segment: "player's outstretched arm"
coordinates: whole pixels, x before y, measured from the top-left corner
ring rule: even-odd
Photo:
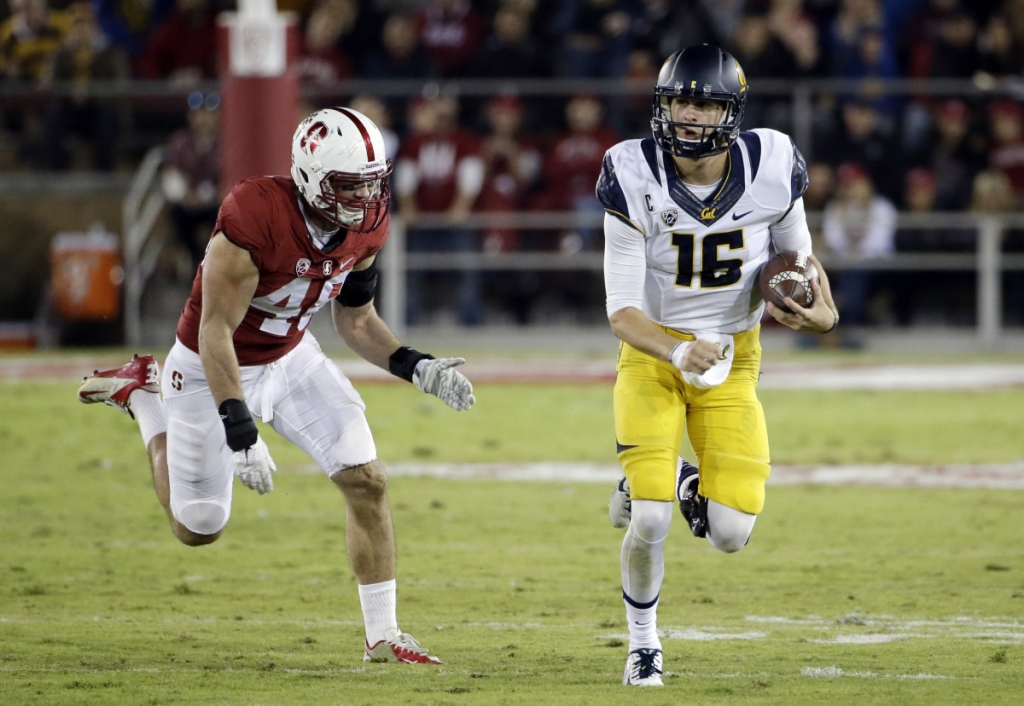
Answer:
[[[200,355],[211,393],[217,405],[225,431],[226,443],[232,451],[235,473],[244,485],[262,494],[273,490],[272,473],[277,468],[259,434],[243,395],[237,358],[232,338],[248,309],[259,281],[259,272],[248,251],[233,244],[220,232],[211,240],[203,265],[203,304],[199,336]]]
[[[469,410],[475,402],[471,382],[455,368],[466,361],[462,358],[448,358],[436,359],[432,356],[402,345],[375,310],[372,299],[358,306],[349,306],[342,303],[340,295],[332,304],[332,316],[336,331],[351,349],[368,361],[412,383],[422,391],[436,396],[457,411]],[[359,300],[348,299],[349,304],[356,304]]]
[[[811,253],[809,257],[817,269],[818,279],[811,279],[811,287],[814,295],[812,306],[804,308],[787,296],[784,301],[793,313],[786,312],[770,302],[765,303],[769,314],[779,322],[796,331],[815,333],[827,333],[835,329],[839,322],[839,313],[833,299],[827,274],[819,260]]]

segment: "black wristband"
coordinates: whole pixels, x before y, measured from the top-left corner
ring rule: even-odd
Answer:
[[[838,313],[834,312],[834,322],[832,326],[828,329],[821,333],[826,334],[834,330],[838,325],[839,321],[839,317]]]
[[[258,438],[258,431],[245,402],[237,399],[226,399],[219,407],[219,413],[225,429],[227,444],[232,451],[239,451],[249,448],[255,444]]]
[[[392,353],[389,359],[389,371],[394,375],[410,382],[412,382],[415,369],[418,362],[427,359],[435,359],[431,355],[417,351],[407,346],[402,346]]]

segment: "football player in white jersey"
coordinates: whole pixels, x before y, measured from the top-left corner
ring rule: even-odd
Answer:
[[[613,524],[628,527],[621,550],[621,573],[630,640],[623,684],[660,687],[663,657],[655,618],[664,571],[663,548],[677,499],[692,532],[723,552],[736,552],[746,544],[762,506],[770,462],[766,426],[756,391],[760,365],[759,323],[764,309],[756,273],[773,251],[812,251],[802,198],[807,185],[806,165],[789,136],[767,128],[740,132],[748,87],[741,65],[728,53],[708,44],[677,51],[663,64],[654,93],[652,138],[623,141],[607,151],[596,191],[605,208],[607,313],[614,333],[621,340],[614,394],[615,439],[625,476],[613,493],[610,511]],[[787,299],[791,313],[767,303],[769,314],[795,331],[827,333],[839,323],[825,272],[811,254],[821,279],[812,283],[813,303],[805,309]],[[684,432],[688,434],[700,469],[678,458]]]

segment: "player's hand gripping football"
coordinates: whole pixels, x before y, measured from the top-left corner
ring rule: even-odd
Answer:
[[[455,411],[469,410],[475,402],[471,383],[463,374],[453,368],[466,362],[463,358],[422,359],[416,366],[413,376],[413,384],[423,392],[434,395],[443,401]]]
[[[769,301],[765,304],[771,316],[784,325],[796,331],[814,333],[828,333],[838,324],[839,314],[832,296],[827,274],[816,257],[810,253],[809,258],[817,269],[818,278],[810,280],[813,296],[812,306],[804,308],[787,296],[784,301],[793,313],[786,312]]]

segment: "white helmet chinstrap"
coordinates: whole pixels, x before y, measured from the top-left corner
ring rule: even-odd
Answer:
[[[358,232],[367,232],[377,227],[386,215],[390,198],[388,177],[392,170],[392,161],[386,157],[383,137],[378,127],[362,113],[348,108],[338,107],[317,110],[300,123],[293,137],[291,152],[292,163],[291,174],[304,200],[314,211],[334,224]],[[340,186],[366,183],[371,194],[365,199],[346,196]]]

